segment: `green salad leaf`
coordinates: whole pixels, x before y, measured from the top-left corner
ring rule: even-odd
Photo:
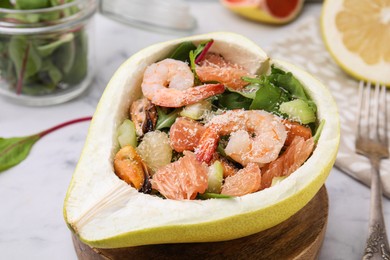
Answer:
[[[291,98],[287,92],[271,83],[268,76],[261,76],[255,81],[254,79],[251,84],[259,85],[259,89],[256,92],[255,98],[253,100],[249,108],[250,109],[264,110],[270,112],[278,112],[279,107],[281,103],[290,100]]]
[[[201,82],[196,72],[196,60],[199,55],[203,52],[208,44],[212,43],[213,41],[211,38],[210,40],[200,43],[195,50],[191,50],[189,53],[190,63],[190,67],[194,75],[194,84],[197,85],[201,84]]]
[[[303,85],[301,84],[299,80],[294,77],[291,72],[286,72],[272,65],[271,68],[271,73],[269,77],[270,82],[277,86],[284,89],[290,93],[292,97],[296,99],[300,99],[308,103],[308,104],[313,110],[313,112],[316,112],[316,106],[314,102],[310,100],[305,92]]]
[[[178,116],[180,109],[175,109],[172,111],[168,111],[170,110],[157,106],[156,105],[158,116],[158,117],[156,125],[156,130],[160,130],[165,128],[169,128],[175,121]]]
[[[191,51],[197,50],[196,49],[197,47],[191,42],[187,41],[180,44],[175,49],[168,57],[169,58],[182,61],[189,61],[190,59],[189,55]]]
[[[225,92],[218,96],[216,103],[217,108],[233,110],[231,109],[249,109],[251,104],[253,100],[235,92],[230,92],[229,90],[225,90]]]

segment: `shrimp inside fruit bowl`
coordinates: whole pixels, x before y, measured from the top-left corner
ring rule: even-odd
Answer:
[[[81,241],[95,248],[122,248],[156,244],[211,242],[231,240],[257,233],[283,222],[305,206],[322,187],[335,161],[340,137],[340,127],[336,104],[327,88],[304,70],[286,62],[270,58],[257,44],[242,36],[232,33],[217,32],[177,39],[150,46],[134,54],[116,71],[102,95],[91,123],[85,145],[68,190],[64,205],[64,215],[67,223]]]
[[[127,109],[128,114],[122,123],[118,135],[119,148],[113,162],[113,167],[117,176],[140,192],[173,200],[193,200],[209,198],[225,199],[263,191],[281,182],[304,164],[313,153],[325,122],[318,119],[316,104],[306,92],[301,82],[291,73],[274,65],[253,71],[248,64],[254,63],[246,56],[239,62],[229,59],[229,54],[213,46],[218,43],[212,39],[198,43],[188,42],[177,45],[170,54],[149,64],[144,70],[140,84],[142,93]]]

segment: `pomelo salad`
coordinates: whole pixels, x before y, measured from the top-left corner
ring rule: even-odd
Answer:
[[[324,123],[317,120],[315,104],[306,93],[304,87],[292,74],[272,65],[266,74],[256,75],[249,73],[245,68],[226,59],[220,54],[209,50],[214,42],[212,39],[196,45],[191,42],[184,42],[178,45],[172,53],[165,58],[150,65],[145,70],[141,86],[143,96],[132,103],[129,109],[128,116],[118,128],[118,142],[120,147],[113,160],[114,169],[117,176],[140,192],[175,200],[225,198],[257,192],[275,185],[298,169],[312,154]]]

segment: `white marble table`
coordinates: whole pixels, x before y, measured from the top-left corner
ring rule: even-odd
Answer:
[[[84,143],[89,122],[85,122],[68,127],[44,137],[33,148],[28,158],[19,165],[0,174],[0,259],[76,259],[69,231],[63,219],[62,212],[63,200],[74,169]],[[65,104],[47,107],[24,107],[0,98],[0,137],[20,136],[35,133],[64,121],[93,114],[96,105],[105,86],[113,73],[122,62],[137,51],[150,44],[179,37],[173,34],[162,34],[140,30],[119,24],[97,14],[96,19],[96,43],[97,73],[91,88],[85,95]],[[329,223],[324,244],[319,259],[360,259],[363,251],[367,229],[370,190],[334,168],[326,182],[330,199]],[[259,24],[245,20],[227,11],[216,1],[190,1],[192,12],[198,22],[198,28],[192,33],[202,33],[216,31],[231,31],[240,33],[252,39],[265,49],[289,33],[299,22],[310,16],[320,17],[321,4],[307,4],[298,20],[286,26],[278,27]],[[390,200],[384,200],[384,208],[389,234],[390,218]]]

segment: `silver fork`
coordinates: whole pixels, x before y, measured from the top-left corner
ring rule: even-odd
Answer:
[[[357,120],[357,129],[355,147],[357,153],[365,156],[369,159],[372,166],[371,173],[371,197],[370,208],[369,233],[363,259],[383,259],[390,260],[389,244],[387,238],[385,225],[382,208],[382,200],[381,181],[379,172],[380,164],[380,160],[389,157],[387,129],[386,87],[379,84],[375,84],[374,91],[372,91],[371,83],[364,83],[362,80],[359,84],[359,100]]]

